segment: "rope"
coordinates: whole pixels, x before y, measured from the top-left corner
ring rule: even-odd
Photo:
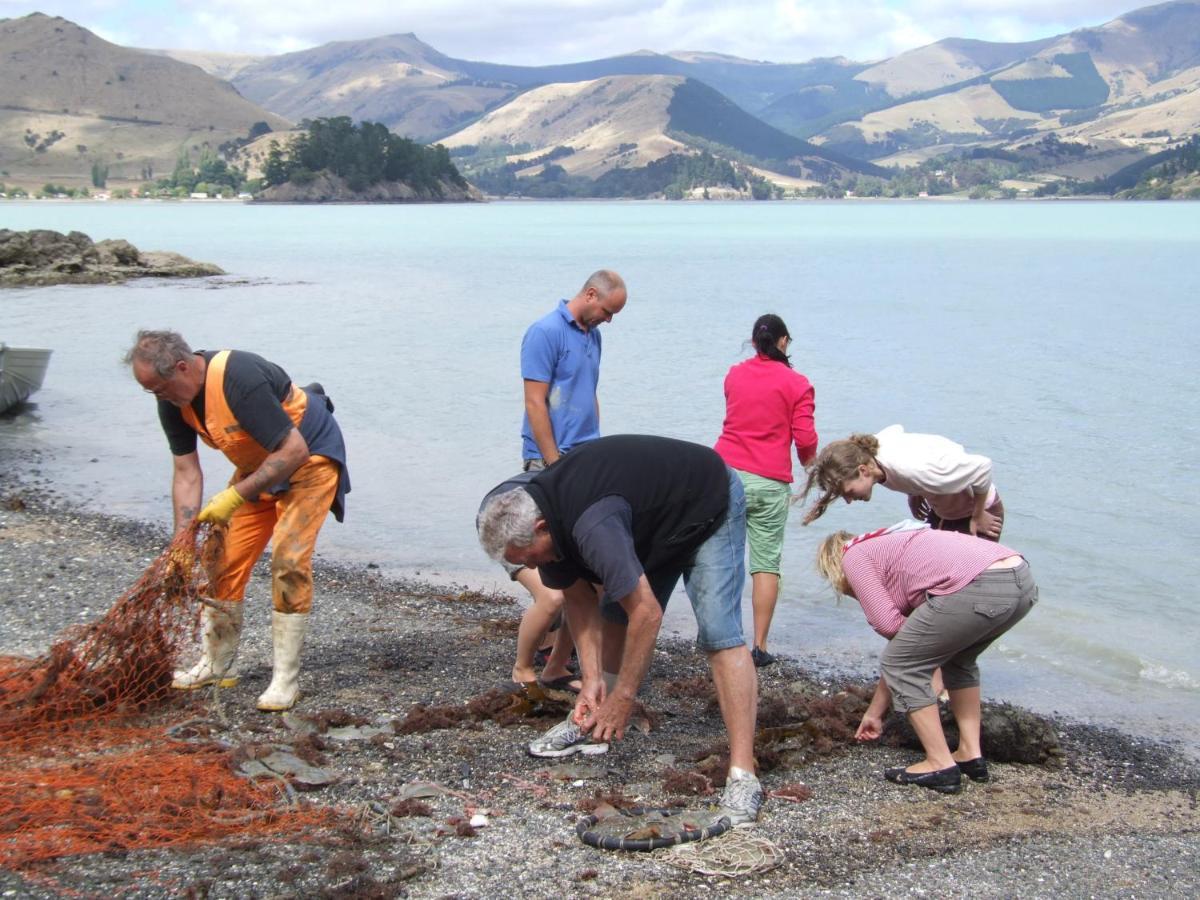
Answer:
[[[701,841],[724,834],[732,828],[728,817],[720,817],[706,827],[696,828],[679,820],[679,813],[667,809],[634,807],[603,818],[590,814],[576,825],[577,834],[583,842],[598,849],[632,851],[649,851],[697,841]],[[603,833],[596,825],[604,825],[607,831],[620,826],[619,817],[628,820],[621,829],[621,834]],[[647,817],[654,817],[654,821],[647,821]]]

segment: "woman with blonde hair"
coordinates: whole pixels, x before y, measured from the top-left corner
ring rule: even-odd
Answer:
[[[986,456],[967,453],[962,446],[942,436],[905,432],[901,425],[893,425],[874,435],[857,433],[846,439],[832,442],[824,448],[810,468],[802,499],[816,486],[823,492],[802,520],[806,526],[821,516],[834,499],[869,501],[875,484],[908,495],[911,514],[936,529],[963,532],[998,542],[1003,526],[1004,508],[992,480],[992,461]]]
[[[746,529],[752,584],[754,642],[751,655],[756,667],[768,666],[776,660],[767,651],[768,632],[778,596],[784,534],[791,498],[792,468],[791,447],[803,466],[812,460],[818,443],[813,417],[815,405],[813,387],[805,376],[793,370],[787,351],[792,339],[783,320],[775,314],[764,314],[755,321],[751,337],[755,355],[731,367],[725,379],[726,416],[715,450],[742,481],[746,498]]]
[[[839,592],[856,598],[873,628],[890,642],[880,657],[881,680],[855,734],[860,742],[879,739],[889,705],[907,716],[924,749],[926,758],[911,766],[885,769],[885,778],[897,784],[916,784],[945,794],[961,791],[962,775],[980,783],[989,779],[980,736],[981,707],[978,656],[1026,615],[1038,599],[1038,590],[1023,556],[999,543],[983,542],[958,532],[933,530],[912,520],[855,537],[844,531],[828,536],[818,550],[817,569]],[[933,672],[941,668],[960,736],[956,751],[950,752],[941,724],[939,709],[931,684]]]

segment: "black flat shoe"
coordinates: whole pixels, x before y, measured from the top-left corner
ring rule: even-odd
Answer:
[[[777,660],[775,656],[755,646],[751,651],[751,655],[753,663],[756,668],[766,667],[775,664]]]
[[[973,781],[978,782],[988,782],[990,777],[986,761],[982,756],[966,761],[957,763],[958,767],[964,775]]]
[[[957,765],[945,769],[929,772],[913,773],[902,767],[885,769],[884,776],[889,781],[897,784],[910,785],[918,785],[945,794],[953,794],[961,791],[962,772]]]

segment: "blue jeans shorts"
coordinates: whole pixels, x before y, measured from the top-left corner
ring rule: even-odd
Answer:
[[[737,473],[729,469],[729,505],[723,522],[694,552],[678,570],[647,573],[647,578],[661,606],[665,609],[668,600],[681,574],[694,612],[698,628],[697,645],[703,651],[712,652],[745,645],[742,623],[742,595],[745,579],[746,506],[742,482]],[[603,614],[606,619],[620,621],[615,613],[624,614],[617,603],[604,606]]]

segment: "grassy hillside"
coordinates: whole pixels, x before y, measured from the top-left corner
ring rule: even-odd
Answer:
[[[327,117],[349,116],[356,121],[379,121],[393,131],[423,141],[454,131],[486,110],[510,98],[516,92],[512,85],[480,82],[442,64],[440,54],[411,34],[400,34],[365,40],[336,42],[263,60],[239,70],[232,83],[247,97],[295,121]]]
[[[1075,110],[1099,106],[1107,101],[1110,93],[1108,84],[1099,74],[1088,53],[1054,54],[1050,62],[1066,71],[1070,77],[1051,77],[1020,79],[992,78],[992,87],[1015,109],[1044,113],[1053,110]]]
[[[181,152],[199,153],[206,147],[214,150],[227,141],[245,137],[258,122],[270,129],[288,128],[288,122],[250,103],[227,84],[191,65],[115,45],[64,19],[34,14],[22,18],[0,20],[0,167],[12,181],[78,183],[91,180],[92,166],[106,167],[112,179],[145,180],[147,170],[170,171]]]
[[[676,88],[668,110],[668,132],[692,135],[736,150],[760,160],[788,161],[805,157],[814,157],[831,161],[857,172],[883,174],[876,166],[827,151],[785,133],[752,116],[711,88],[693,79],[687,79]]]

